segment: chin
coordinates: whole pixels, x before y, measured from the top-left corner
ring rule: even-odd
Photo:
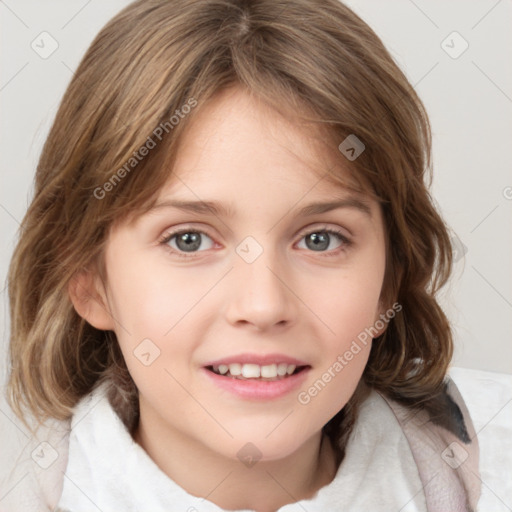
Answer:
[[[308,440],[304,435],[304,429],[299,434],[296,429],[292,432],[282,426],[276,428],[275,422],[271,428],[259,429],[250,429],[239,432],[232,432],[234,438],[229,441],[230,452],[228,456],[232,458],[234,453],[236,458],[242,461],[246,456],[263,462],[267,462],[281,460],[291,455],[301,448]],[[219,448],[218,443],[215,448]]]

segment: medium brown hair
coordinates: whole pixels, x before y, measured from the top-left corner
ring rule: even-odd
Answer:
[[[336,0],[138,0],[123,10],[102,29],[84,56],[64,96],[37,166],[34,197],[23,221],[9,271],[11,329],[9,394],[12,406],[21,418],[27,409],[37,418],[69,418],[73,406],[105,376],[113,379],[129,407],[136,408],[135,389],[122,358],[113,332],[96,330],[76,313],[66,290],[76,272],[101,266],[103,249],[112,224],[147,208],[169,177],[183,131],[198,110],[220,91],[236,84],[292,120],[314,124],[318,140],[380,201],[387,235],[387,258],[382,299],[387,308],[396,301],[403,307],[374,342],[362,379],[367,385],[412,407],[440,392],[452,353],[451,328],[435,297],[439,288],[447,281],[451,268],[451,248],[447,230],[428,192],[431,163],[431,136],[428,118],[418,96],[375,33],[352,10]],[[128,172],[126,165],[159,126],[193,99],[198,106],[165,133],[161,141]],[[324,427],[336,442],[341,454],[355,417],[357,392],[346,407]],[[337,147],[351,133],[366,144],[363,153],[350,163]]]

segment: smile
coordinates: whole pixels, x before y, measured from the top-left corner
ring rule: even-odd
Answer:
[[[208,366],[207,369],[218,375],[241,380],[253,379],[257,379],[261,381],[272,381],[281,380],[287,377],[303,370],[307,366],[298,366],[294,364],[283,363],[266,365],[250,364],[233,363],[231,364],[224,364]]]
[[[202,372],[208,381],[221,390],[240,399],[254,401],[266,401],[285,397],[292,393],[297,391],[306,380],[312,366],[305,361],[282,354],[239,354],[208,362],[202,368]]]

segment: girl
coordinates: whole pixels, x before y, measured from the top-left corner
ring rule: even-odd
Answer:
[[[475,511],[479,493],[477,440],[464,402],[446,373],[453,350],[450,326],[434,297],[451,273],[451,251],[447,229],[433,205],[424,181],[430,168],[430,127],[421,101],[369,26],[337,0],[180,0],[138,0],[123,10],[101,31],[85,55],[63,99],[37,168],[35,196],[24,219],[9,276],[12,327],[10,401],[19,416],[61,420],[69,428],[61,440],[44,442],[36,456],[47,461],[38,503],[18,502],[16,509],[88,511],[351,510]]]

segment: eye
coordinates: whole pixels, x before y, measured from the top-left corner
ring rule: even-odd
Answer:
[[[351,241],[340,231],[334,229],[322,228],[324,229],[319,229],[303,234],[301,240],[305,240],[305,244],[306,248],[316,252],[329,252],[344,247],[348,247],[351,245]],[[300,247],[300,243],[298,248],[305,248],[304,246]],[[337,241],[337,244],[334,248],[333,246]]]
[[[174,254],[181,257],[190,257],[189,255],[207,250],[214,247],[215,243],[209,235],[203,231],[196,229],[187,228],[180,230],[165,234],[160,243],[170,250]],[[321,228],[303,234],[298,247],[302,249],[304,248],[316,252],[339,253],[337,249],[348,248],[352,242],[340,231],[333,229],[325,228]]]
[[[180,256],[185,256],[187,255],[182,253],[189,253],[202,252],[198,249],[204,250],[211,249],[214,245],[213,241],[205,232],[198,230],[184,229],[182,230],[166,234],[160,242],[162,245],[166,245],[175,253]],[[204,237],[208,240],[204,248]]]

